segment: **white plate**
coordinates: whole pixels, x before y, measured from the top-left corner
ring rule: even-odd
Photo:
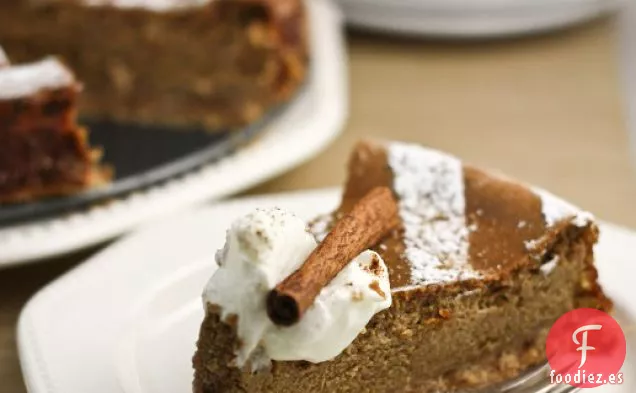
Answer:
[[[29,393],[187,393],[191,391],[192,374],[191,360],[203,311],[200,295],[205,284],[215,269],[213,254],[224,242],[226,228],[237,217],[257,207],[278,206],[295,212],[307,220],[338,205],[339,193],[335,189],[238,200],[200,209],[179,217],[173,217],[128,237],[101,253],[44,289],[29,302],[22,313],[18,328],[18,343],[22,367]],[[636,233],[611,225],[603,225],[601,240],[597,252],[601,281],[606,291],[616,302],[620,320],[628,325],[636,320],[633,279],[636,273],[633,257],[636,253]],[[628,337],[628,359],[624,367],[625,385],[597,388],[594,392],[633,393],[636,389],[635,341]]]
[[[348,105],[345,55],[341,13],[329,0],[309,0],[312,68],[308,85],[301,95],[270,127],[262,136],[235,154],[183,177],[103,206],[95,207],[89,211],[23,225],[0,229],[0,267],[50,257],[94,245],[126,232],[141,223],[208,200],[223,197],[243,190],[292,168],[313,157],[341,132],[347,115]]]
[[[510,36],[535,33],[561,28],[589,20],[617,9],[621,0],[462,0],[339,0],[349,23],[363,28],[409,35],[438,36],[461,38],[480,38]]]

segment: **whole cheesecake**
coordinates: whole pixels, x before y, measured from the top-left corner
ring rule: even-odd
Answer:
[[[352,222],[352,215],[366,197],[380,186],[390,189],[396,202],[400,224],[371,247],[387,265],[391,306],[377,311],[359,330],[353,340],[330,359],[313,357],[322,348],[334,345],[330,335],[322,336],[321,324],[332,324],[346,331],[351,325],[345,318],[332,316],[353,314],[362,296],[353,296],[348,313],[332,315],[326,299],[318,300],[301,320],[305,335],[278,325],[267,329],[257,349],[269,356],[266,367],[257,368],[240,360],[245,350],[246,321],[269,305],[266,299],[257,299],[252,312],[234,313],[232,306],[252,284],[246,280],[231,301],[218,296],[218,278],[211,280],[203,296],[206,310],[194,359],[196,393],[245,392],[451,392],[490,385],[516,377],[524,371],[545,361],[544,345],[547,331],[560,316],[575,308],[587,307],[608,311],[613,307],[598,285],[593,250],[599,232],[592,216],[543,191],[474,167],[444,153],[409,143],[364,141],[353,150],[341,208],[312,222],[310,230],[323,244],[341,232],[338,226]],[[315,351],[294,356],[280,350],[271,335],[283,336],[291,348],[312,344]],[[344,291],[347,287],[336,288],[340,275],[319,293],[322,298]],[[273,231],[257,223],[254,232],[271,239]],[[222,271],[232,264],[226,247],[220,257]],[[238,232],[239,244],[249,244],[249,232]],[[287,246],[299,243],[285,235]],[[339,245],[344,248],[349,241],[345,238]]]
[[[83,117],[100,120],[184,127],[203,127],[211,131],[233,129],[255,122],[272,109],[290,99],[303,83],[308,65],[307,34],[305,8],[301,0],[0,0],[0,42],[14,63],[32,62],[48,55],[59,56],[77,75],[85,87],[79,109]]]

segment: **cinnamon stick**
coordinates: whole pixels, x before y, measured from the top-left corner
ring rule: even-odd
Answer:
[[[310,255],[302,266],[273,289],[269,294],[267,300],[267,309],[270,319],[277,325],[289,326],[297,322],[313,303],[320,292],[350,261],[362,252],[376,244],[399,224],[397,204],[390,190],[386,187],[377,187],[371,191],[356,204],[351,211],[338,221],[332,230]]]

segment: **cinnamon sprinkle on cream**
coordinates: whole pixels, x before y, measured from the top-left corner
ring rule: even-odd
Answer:
[[[377,293],[377,294],[383,298],[386,298],[386,294],[382,290],[380,286],[380,283],[376,280],[369,284],[369,288]]]

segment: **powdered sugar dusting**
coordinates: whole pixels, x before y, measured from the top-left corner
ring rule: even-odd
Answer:
[[[421,285],[460,280],[479,277],[479,273],[473,270],[468,261],[469,231],[466,225],[464,187],[462,164],[458,159],[440,152],[415,145],[400,143],[391,143],[388,149],[388,160],[394,174],[394,190],[399,197],[399,212],[404,225],[404,239],[406,256],[411,265],[411,280],[413,285]]]
[[[72,84],[75,82],[74,76],[61,62],[54,58],[48,58],[38,62],[25,65],[14,66],[6,68],[0,69],[0,98],[5,100],[19,98],[29,96],[43,90],[63,88]]]
[[[595,220],[592,214],[588,213],[542,189],[538,188],[533,188],[533,191],[542,199],[542,210],[547,226],[552,226],[561,221],[568,219],[575,225],[579,227],[585,227]]]

